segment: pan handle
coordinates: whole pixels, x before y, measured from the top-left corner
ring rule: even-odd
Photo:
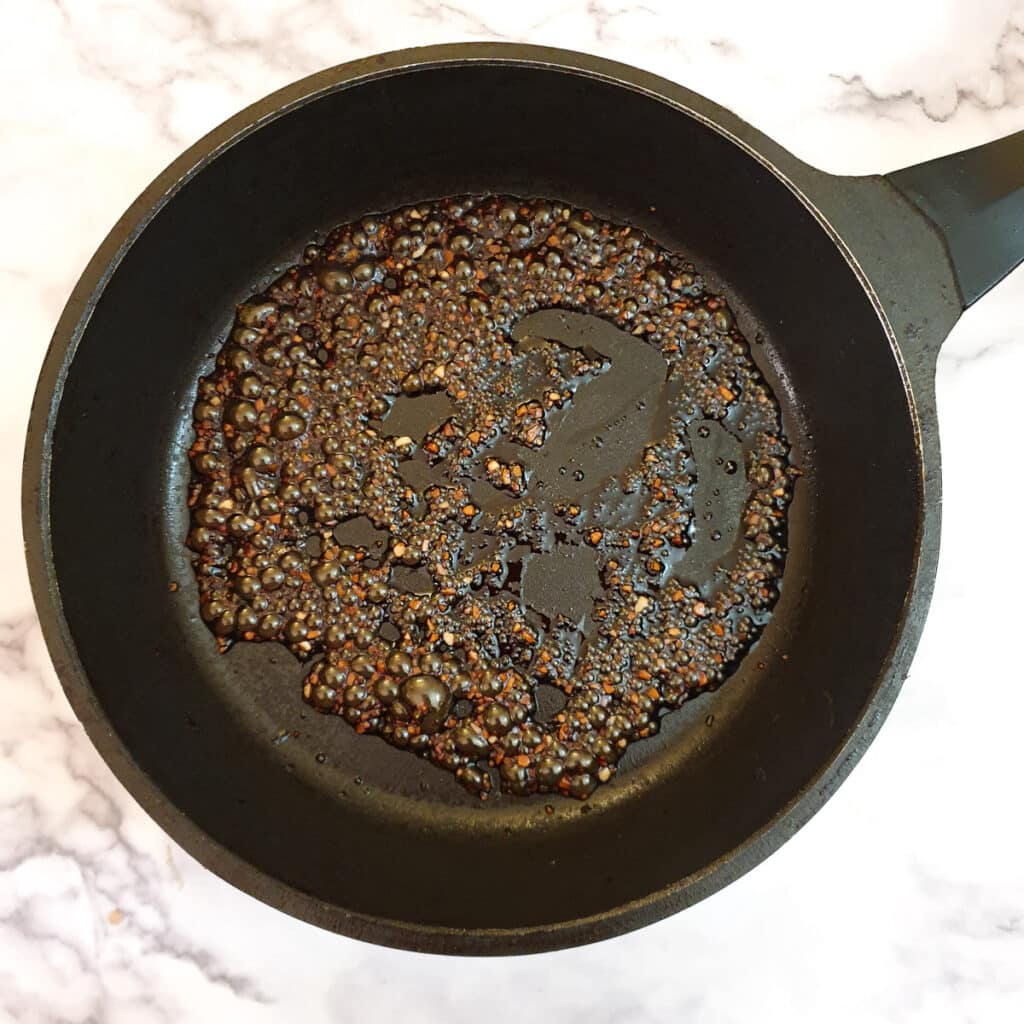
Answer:
[[[1024,135],[1023,131],[990,143],[887,174],[887,181],[916,206],[935,226],[944,240],[959,287],[964,308],[969,307],[1024,260]]]

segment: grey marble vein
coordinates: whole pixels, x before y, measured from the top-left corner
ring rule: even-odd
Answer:
[[[939,99],[935,94],[912,88],[903,88],[889,91],[872,88],[860,72],[847,75],[832,73],[829,77],[844,87],[834,106],[839,110],[867,110],[880,117],[896,116],[909,106],[918,110],[930,121],[940,124],[948,123],[965,105],[986,113],[1020,106],[1024,100],[1024,60],[1021,55],[1024,29],[1010,19],[1002,30],[986,63],[986,69],[999,85],[999,95],[996,99],[981,91],[976,85],[953,82],[951,99]],[[948,91],[947,83],[943,82],[943,94]]]

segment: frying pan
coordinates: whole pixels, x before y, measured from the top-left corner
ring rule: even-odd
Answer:
[[[161,174],[122,217],[89,264],[64,310],[42,370],[28,433],[24,477],[24,531],[34,596],[54,664],[75,712],[116,775],[165,830],[209,868],[271,906],[344,934],[410,949],[466,954],[526,953],[587,942],[632,929],[686,907],[729,883],[775,850],[829,798],[875,736],[905,677],[930,601],[939,543],[940,481],[933,378],[937,349],[961,313],[1024,258],[1024,134],[885,176],[836,177],[811,168],[727,111],[668,81],[622,65],[563,50],[474,43],[380,55],[316,74],[259,102],[208,135]],[[460,192],[557,197],[643,229],[666,247],[684,252],[726,293],[779,400],[801,477],[789,515],[789,554],[779,603],[760,641],[725,686],[663,719],[661,735],[640,745],[618,776],[587,800],[505,797],[483,804],[430,765],[307,709],[298,695],[302,669],[282,647],[243,644],[221,657],[199,616],[184,539],[187,461],[195,383],[226,336],[234,306],[296,260],[309,237],[366,213]]]

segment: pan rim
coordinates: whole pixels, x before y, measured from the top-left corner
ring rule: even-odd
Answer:
[[[472,955],[541,952],[608,938],[662,919],[712,894],[756,866],[805,824],[837,789],[873,739],[898,694],[920,631],[934,573],[934,558],[922,560],[928,511],[924,487],[925,467],[920,415],[906,365],[881,300],[852,253],[817,205],[776,160],[795,170],[811,170],[731,113],[675,83],[627,65],[567,50],[505,43],[458,43],[389,52],[326,69],[274,92],[236,114],[188,148],[148,185],[104,238],[76,284],[61,315],[42,364],[31,411],[22,478],[23,532],[32,594],[54,668],[73,709],[102,758],[147,814],[205,867],[262,902],[315,925],[358,939],[409,950]],[[833,755],[769,822],[727,853],[695,873],[640,898],[588,916],[541,925],[493,929],[440,927],[352,912],[287,884],[220,844],[171,801],[139,765],[110,724],[93,691],[63,611],[49,522],[50,443],[59,413],[66,375],[100,297],[129,249],[178,190],[232,146],[264,125],[326,95],[382,77],[473,63],[544,68],[601,80],[645,95],[694,118],[736,144],[789,188],[830,236],[872,302],[902,378],[914,435],[918,489],[917,530],[905,601],[869,701]]]

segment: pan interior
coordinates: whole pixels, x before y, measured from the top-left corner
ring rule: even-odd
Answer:
[[[276,879],[331,907],[422,926],[525,929],[605,912],[702,872],[768,824],[827,763],[869,704],[898,624],[916,552],[920,480],[912,414],[897,364],[871,303],[833,242],[785,185],[748,154],[686,113],[625,87],[549,68],[477,63],[393,74],[324,95],[249,133],[188,181],[136,239],[102,293],[72,361],[52,431],[50,518],[56,574],[68,627],[98,700],[131,756],[184,815],[254,867],[250,888],[274,902]],[[790,550],[780,602],[761,640],[726,686],[665,719],[660,737],[637,745],[626,770],[584,804],[557,798],[503,798],[482,804],[437,769],[306,708],[298,692],[303,669],[280,646],[244,644],[222,658],[199,617],[184,539],[186,459],[195,382],[223,341],[235,304],[296,261],[310,237],[369,212],[459,192],[546,195],[637,225],[666,247],[686,253],[729,298],[783,409],[796,463],[805,471],[789,514]]]

